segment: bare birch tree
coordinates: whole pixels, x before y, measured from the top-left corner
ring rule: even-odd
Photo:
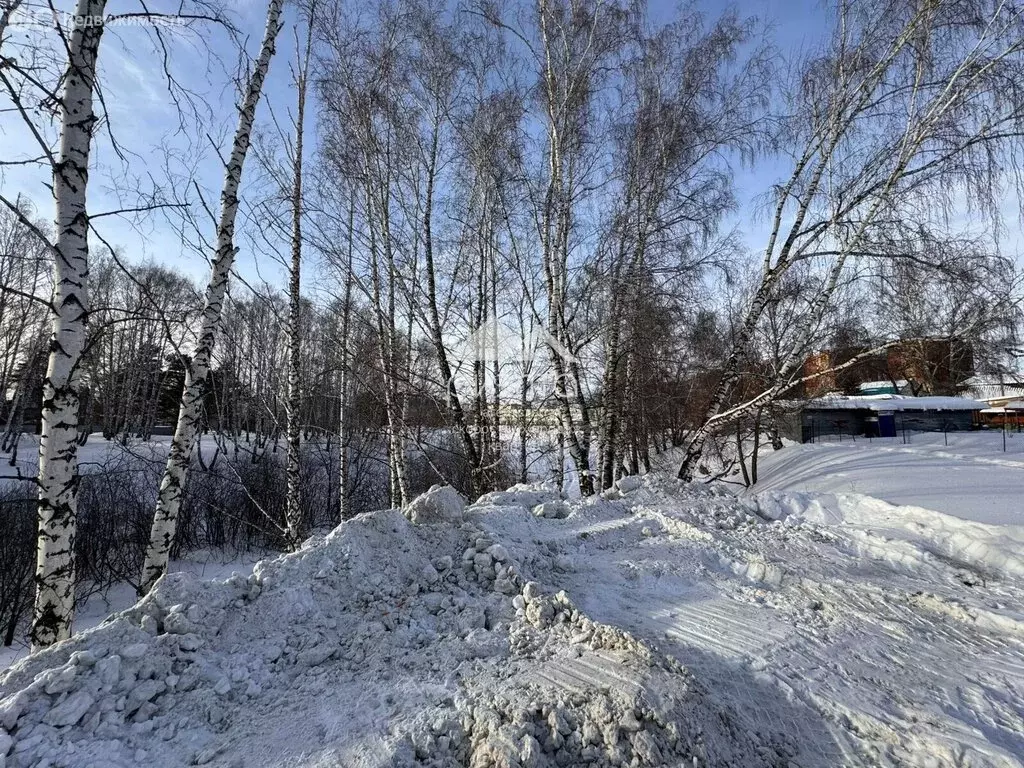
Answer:
[[[1013,152],[1024,127],[1023,79],[1024,19],[1018,4],[1002,2],[910,2],[890,0],[856,3],[840,0],[835,11],[836,23],[828,47],[799,68],[785,142],[797,148],[790,177],[774,190],[769,235],[761,262],[760,285],[752,296],[702,423],[692,433],[678,477],[691,480],[710,433],[733,417],[770,399],[780,390],[774,388],[737,406],[731,404],[755,330],[780,280],[798,263],[814,263],[818,282],[815,295],[775,377],[779,387],[788,386],[800,368],[809,339],[818,333],[835,291],[855,265],[874,259],[914,258],[902,248],[910,221],[933,218],[955,194],[966,194],[985,211],[993,212],[995,191],[1010,178],[1002,171],[1015,167]]]
[[[156,510],[140,581],[139,593],[145,594],[166,571],[190,460],[197,441],[201,415],[204,383],[210,370],[213,351],[220,325],[224,299],[235,256],[234,231],[239,202],[238,197],[244,163],[249,148],[255,115],[280,28],[283,0],[271,0],[268,6],[264,34],[259,53],[248,76],[239,110],[239,119],[227,164],[216,234],[216,245],[195,349],[188,365],[177,425],[159,490]]]
[[[571,310],[568,306],[573,250],[579,210],[587,188],[590,160],[587,153],[595,130],[596,91],[618,57],[622,56],[628,26],[635,21],[636,8],[589,0],[538,0],[535,10],[538,45],[534,52],[542,98],[545,136],[544,168],[535,204],[547,305],[546,336],[554,377],[554,397],[559,411],[560,431],[576,471],[580,493],[585,496],[594,494],[595,486],[590,459],[593,426],[581,368],[570,335]]]
[[[314,3],[307,11],[305,45],[299,47],[297,35],[296,44],[297,49],[294,82],[297,99],[294,130],[295,140],[292,150],[293,184],[291,199],[292,218],[291,257],[289,272],[288,359],[288,392],[286,404],[287,434],[287,457],[286,461],[287,493],[286,524],[289,547],[297,548],[302,534],[301,483],[301,425],[302,383],[300,377],[302,360],[301,315],[302,306],[301,283],[303,199],[303,148],[306,96],[312,45],[312,31],[315,8]]]
[[[57,29],[67,56],[59,94],[54,90],[40,95],[56,103],[60,134],[57,150],[53,150],[33,118],[29,90],[40,85],[38,74],[26,65],[5,57],[0,73],[0,85],[51,167],[56,214],[52,241],[21,214],[19,208],[3,197],[3,203],[48,244],[54,259],[54,288],[51,301],[52,333],[44,388],[39,460],[39,527],[36,577],[36,596],[31,635],[33,649],[46,647],[70,636],[74,611],[78,417],[81,382],[80,360],[86,337],[89,307],[89,263],[87,193],[90,154],[97,118],[94,103],[97,59],[103,31],[104,0],[79,0],[75,8],[76,17],[68,35],[62,27]]]

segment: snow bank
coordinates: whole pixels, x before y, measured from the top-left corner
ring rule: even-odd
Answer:
[[[980,431],[955,433],[945,436],[940,433],[915,433],[904,444],[903,437],[796,445],[761,455],[759,466],[760,481],[753,491],[848,493],[866,494],[900,506],[922,507],[964,519],[992,525],[1024,526],[1021,474],[1024,470],[1024,434],[1008,433],[1005,453],[1000,432]]]
[[[827,526],[842,536],[851,552],[913,568],[940,559],[973,572],[975,578],[988,579],[1024,576],[1024,514],[1022,510],[1020,473],[1024,466],[1019,456],[996,451],[998,435],[978,433],[957,435],[947,441],[942,435],[914,435],[912,443],[861,440],[855,443],[792,446],[764,457],[755,502],[760,516],[792,523],[810,523]]]
[[[251,576],[208,582],[186,574],[169,574],[144,600],[96,628],[19,663],[0,677],[0,767],[207,765],[235,767],[293,765],[395,766],[730,765],[779,765],[783,757],[739,725],[734,712],[716,703],[682,666],[627,633],[591,620],[565,596],[530,581],[529,563],[518,563],[515,543],[495,541],[477,522],[521,513],[526,525],[559,525],[529,513],[531,506],[556,500],[548,493],[523,490],[483,498],[461,524],[461,503],[449,489],[437,488],[409,505],[408,517],[436,524],[417,526],[396,510],[363,515],[307,542],[298,553],[259,563]]]
[[[982,577],[1024,576],[1024,527],[987,525],[915,506],[891,504],[885,501],[861,494],[774,493],[761,493],[754,497],[760,516],[793,524],[810,523],[835,527],[865,556],[916,566],[936,558],[941,558],[977,572]]]

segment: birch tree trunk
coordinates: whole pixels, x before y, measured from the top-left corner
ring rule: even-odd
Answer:
[[[398,278],[391,229],[391,200],[390,179],[384,178],[380,181],[379,200],[374,199],[377,195],[372,188],[372,182],[367,181],[367,210],[370,221],[369,240],[371,287],[371,301],[376,321],[378,355],[383,377],[384,401],[387,420],[386,437],[387,464],[389,469],[389,504],[395,508],[405,507],[407,492],[405,477],[404,430],[399,364],[398,333],[396,326],[396,283]],[[382,284],[381,272],[386,269],[386,284]]]
[[[494,235],[492,231],[491,236],[490,262],[491,274],[491,315],[492,319],[491,330],[491,343],[494,354],[494,360],[492,361],[493,423],[494,432],[492,442],[495,459],[502,454],[501,430],[502,424],[501,395],[501,362],[498,349],[498,283],[496,258],[497,248],[493,241]]]
[[[437,286],[434,256],[433,221],[434,189],[440,138],[439,125],[440,116],[436,114],[431,139],[431,146],[426,171],[426,187],[422,222],[424,237],[426,292],[430,336],[437,358],[439,373],[446,392],[447,404],[456,428],[464,447],[471,468],[474,494],[483,492],[483,479],[481,475],[483,460],[479,439],[471,432],[456,385],[454,372],[450,362],[444,340],[437,298]],[[476,395],[479,399],[479,382]],[[479,413],[477,425],[479,429]]]
[[[526,484],[528,477],[528,428],[530,407],[528,402],[529,392],[529,376],[526,371],[525,354],[524,355],[524,370],[520,378],[520,414],[519,437],[520,469],[520,483]]]
[[[283,0],[269,0],[265,31],[258,57],[247,84],[227,168],[220,204],[220,216],[217,227],[217,246],[206,291],[197,346],[187,369],[176,429],[159,491],[155,515],[140,581],[139,594],[145,594],[166,571],[170,552],[175,538],[177,520],[189,464],[198,437],[205,380],[210,370],[212,354],[221,322],[223,303],[236,251],[233,235],[239,202],[238,195],[244,162],[248,151],[255,114],[271,59],[275,52],[275,42],[279,31]]]
[[[618,254],[610,270],[610,291],[605,348],[605,368],[602,381],[602,391],[603,407],[600,418],[598,461],[598,477],[601,490],[611,488],[615,483],[616,459],[620,455],[621,431],[624,403],[620,372],[622,353],[622,305],[625,297],[623,284],[626,256],[627,236],[625,230],[621,236]],[[628,228],[632,184],[627,189],[623,228]]]
[[[286,511],[286,533],[289,549],[296,550],[302,537],[300,420],[302,399],[300,376],[302,357],[301,328],[302,203],[304,116],[312,33],[310,19],[306,38],[305,55],[298,63],[296,75],[297,105],[295,124],[294,172],[292,196],[292,236],[289,280],[288,361],[288,386],[286,402],[287,442],[286,473],[287,490]]]
[[[756,485],[758,481],[758,456],[760,448],[761,438],[761,425],[763,409],[758,407],[755,416],[753,430],[753,449],[751,459],[751,468],[750,473],[751,485]]]
[[[735,424],[735,441],[737,457],[742,473],[744,486],[749,488],[751,484],[750,476],[748,472],[743,442],[742,429],[742,422],[737,420]]]
[[[606,60],[620,42],[615,21],[600,13],[602,22],[597,22],[596,6],[574,5],[568,8],[548,0],[537,0],[537,29],[540,39],[538,62],[544,105],[546,155],[544,173],[545,187],[537,218],[545,290],[547,300],[546,345],[550,353],[554,379],[554,397],[559,409],[561,434],[576,471],[581,497],[594,494],[594,479],[590,464],[591,420],[579,362],[575,358],[566,310],[568,295],[570,237],[587,183],[585,157],[588,122],[593,119],[593,90]]]
[[[348,410],[350,405],[348,400],[350,371],[349,338],[352,292],[354,280],[352,270],[353,264],[355,203],[354,192],[349,211],[347,239],[346,270],[346,278],[341,329],[341,371],[339,425],[339,518],[342,522],[349,516],[350,510],[349,487],[350,470],[349,443],[351,430]]]
[[[85,341],[88,318],[88,221],[86,194],[92,133],[96,120],[93,103],[97,59],[103,24],[74,26],[68,46],[69,57],[61,106],[61,132],[59,154],[53,170],[53,192],[56,203],[55,282],[52,306],[53,326],[47,370],[43,385],[42,428],[39,453],[39,525],[37,551],[36,594],[30,639],[34,651],[70,637],[74,612],[75,566],[74,550],[76,529],[78,473],[77,459],[78,419],[81,379],[79,364]],[[104,14],[106,0],[78,0],[75,16],[91,20]]]

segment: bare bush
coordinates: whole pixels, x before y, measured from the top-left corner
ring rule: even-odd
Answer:
[[[0,538],[0,629],[4,646],[11,646],[17,638],[19,629],[27,618],[32,605],[33,594],[34,546],[36,520],[35,513],[35,500],[21,488],[0,485],[0,530],[4,531]]]

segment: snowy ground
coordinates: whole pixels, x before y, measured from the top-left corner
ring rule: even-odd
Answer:
[[[173,573],[188,573],[203,579],[224,579],[235,573],[240,573],[247,576],[258,558],[250,553],[230,560],[220,553],[205,551],[189,553],[188,559],[172,560],[169,564],[169,570]],[[74,623],[74,632],[83,632],[99,625],[110,615],[130,608],[137,600],[134,587],[127,584],[121,584],[113,587],[104,594],[94,595],[77,610]],[[0,672],[28,654],[28,646],[20,641],[9,647],[0,647]]]
[[[612,515],[605,504],[583,506],[579,519],[556,532],[540,528],[529,536],[564,559],[553,576],[592,618],[625,627],[683,662],[720,698],[749,720],[751,729],[789,733],[800,746],[797,764],[1018,765],[1024,750],[1024,626],[1022,539],[1000,539],[998,532],[945,518],[946,530],[893,522],[894,508],[878,500],[776,493],[742,501],[743,510],[728,496],[650,478],[644,488],[628,496],[619,515]],[[516,524],[509,522],[505,537],[517,537]],[[784,518],[783,523],[769,523],[761,517]]]
[[[154,468],[162,470],[172,438],[168,436],[154,436],[149,442],[132,438],[127,444],[105,439],[101,433],[92,433],[84,446],[78,446],[78,456],[79,466],[83,472],[108,470],[113,466],[130,465],[137,471]],[[15,466],[11,466],[10,454],[0,453],[0,483],[14,483],[19,474],[23,477],[33,477],[38,467],[38,435],[22,435],[18,443]],[[207,461],[213,457],[218,447],[215,439],[210,434],[203,434],[197,443]],[[238,445],[240,451],[248,451],[248,445],[241,440]]]
[[[824,445],[793,447],[762,459],[763,493],[738,496],[724,486],[682,485],[662,474],[627,481],[621,498],[563,502],[538,489],[487,495],[465,511],[465,521],[413,525],[393,511],[363,515],[293,555],[257,565],[252,576],[211,584],[186,575],[167,579],[146,602],[71,642],[20,663],[0,678],[0,726],[11,735],[7,766],[51,765],[386,766],[720,765],[861,766],[1021,766],[1024,753],[1024,534],[1010,506],[1015,488],[1024,491],[1015,467],[977,459],[1013,460],[966,444],[943,446],[916,439],[910,446]],[[936,492],[934,484],[974,474],[950,466],[996,467],[986,478]],[[942,512],[916,506],[914,472],[946,507]],[[986,503],[972,503],[975,493],[1003,479]],[[895,465],[899,485],[876,477],[878,469]],[[452,505],[418,506],[418,516]]]
[[[1005,453],[1000,431],[950,433],[944,441],[942,433],[912,433],[905,444],[902,437],[869,440],[862,438],[791,446],[780,452],[761,453],[760,480],[756,490],[800,490],[867,494],[900,505],[913,505],[984,523],[1024,525],[1024,433],[1008,432]]]

